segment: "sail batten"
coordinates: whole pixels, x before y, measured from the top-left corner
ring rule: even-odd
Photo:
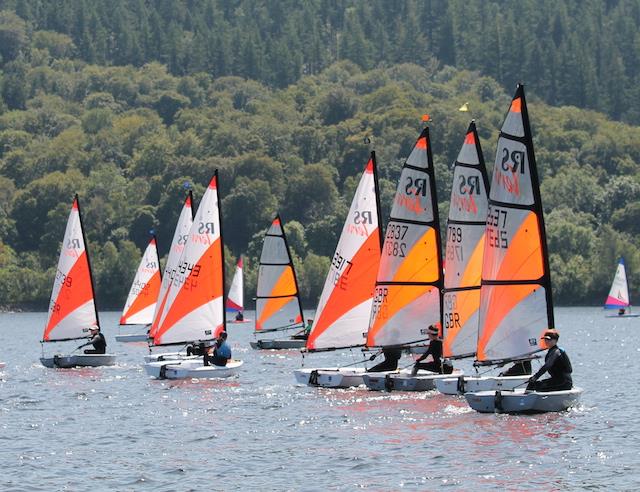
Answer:
[[[477,347],[477,360],[480,365],[519,359],[543,349],[539,344],[539,336],[547,329],[554,327],[553,309],[546,237],[532,137],[523,87],[519,84],[499,135],[486,224],[482,274],[480,320]]]
[[[297,279],[285,232],[279,215],[277,215],[272,222],[270,227],[265,235],[259,266],[256,299],[256,332],[266,332],[279,331],[303,327],[304,320]]]
[[[365,336],[372,307],[376,276],[380,260],[382,238],[380,229],[379,206],[379,194],[375,153],[372,152],[356,190],[337,245],[316,311],[315,321],[306,343],[306,349],[310,351],[357,347],[365,344]]]
[[[420,134],[410,154],[402,168],[387,227],[378,270],[366,344],[369,347],[396,347],[414,344],[426,339],[428,325],[441,323],[442,303],[441,292],[443,280],[440,247],[441,243],[433,162],[428,128],[425,128]]]
[[[444,280],[443,314],[444,324],[443,353],[445,357],[458,358],[475,355],[479,317],[482,260],[484,249],[486,220],[488,207],[489,183],[480,142],[474,122],[471,122],[455,163],[454,168],[449,214],[447,222],[446,265]]]

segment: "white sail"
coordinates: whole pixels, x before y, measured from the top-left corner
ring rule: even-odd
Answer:
[[[319,302],[313,327],[306,344],[307,350],[332,349],[364,345],[371,309],[381,249],[381,240],[378,199],[377,173],[376,168],[375,155],[373,151],[357,188],[334,255],[330,267]]]
[[[83,232],[79,201],[76,194],[67,223],[59,259],[51,297],[48,315],[42,340],[46,342],[83,338],[87,336],[91,327],[99,327],[99,321],[94,299],[94,290],[89,259]]]
[[[157,330],[154,334],[154,345],[162,345],[213,339],[224,329],[225,313],[223,301],[224,285],[224,265],[218,190],[218,176],[216,172],[209,185],[198,208],[183,251],[171,280]]]
[[[243,265],[242,256],[238,260],[235,273],[230,287],[226,302],[226,308],[228,312],[244,312],[243,291]]]
[[[152,322],[160,289],[161,281],[160,267],[156,239],[154,236],[150,241],[143,255],[130,289],[120,321],[120,325],[135,324],[149,324]]]
[[[630,303],[625,264],[623,257],[619,261],[611,288],[605,303],[605,309],[617,309],[629,307]]]

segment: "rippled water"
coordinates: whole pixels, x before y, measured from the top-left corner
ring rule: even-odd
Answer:
[[[585,389],[581,406],[566,413],[531,416],[482,415],[469,410],[463,399],[436,394],[374,393],[363,389],[323,390],[296,386],[291,372],[303,362],[298,351],[264,352],[251,350],[252,325],[233,325],[229,329],[234,356],[245,360],[241,375],[230,380],[195,382],[164,382],[147,379],[139,364],[147,350],[145,344],[121,344],[114,341],[119,313],[103,313],[102,322],[110,347],[120,357],[117,367],[65,370],[46,369],[38,363],[44,313],[0,314],[0,359],[7,363],[0,380],[0,490],[74,490],[351,490],[359,487],[371,490],[496,489],[640,489],[640,402],[636,393],[640,352],[640,319],[606,319],[599,308],[562,308],[556,310],[557,327],[574,366],[574,382]],[[306,365],[347,364],[362,357],[357,351],[307,355]],[[61,350],[60,344],[47,344],[47,353]]]

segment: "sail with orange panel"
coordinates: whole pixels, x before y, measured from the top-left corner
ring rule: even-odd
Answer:
[[[434,169],[428,128],[424,128],[402,168],[387,227],[378,271],[367,339],[367,347],[404,346],[427,340],[427,326],[441,323],[441,292],[443,284],[440,231]]]
[[[330,266],[316,312],[314,323],[305,347],[310,351],[353,347],[364,345],[368,327],[380,257],[382,241],[379,214],[379,195],[375,154],[373,151],[358,185]]]
[[[240,256],[237,262],[235,273],[227,296],[226,307],[227,312],[232,313],[244,312],[244,301],[243,278],[243,263],[242,256]]]
[[[175,269],[175,274],[168,289],[164,305],[153,340],[153,345],[166,345],[211,340],[225,329],[224,288],[224,263],[220,207],[218,192],[218,176],[217,171],[208,186],[196,213],[181,256]]]
[[[93,280],[83,227],[78,196],[76,194],[68,220],[60,254],[50,301],[49,309],[42,340],[44,342],[49,342],[87,338],[90,328],[100,326],[95,300]]]
[[[192,193],[190,190],[186,197],[177,222],[166,262],[161,284],[150,330],[149,337],[152,339],[158,327],[160,316],[165,306],[169,287],[177,276],[177,272],[176,268],[185,247],[193,221],[193,198]]]
[[[453,181],[447,227],[445,257],[447,266],[444,277],[443,316],[444,339],[443,344],[443,356],[454,359],[475,356],[478,333],[482,264],[485,241],[485,230],[488,206],[489,181],[475,123],[471,121],[454,166]]]
[[[120,321],[120,325],[136,325],[141,324],[146,325],[152,322],[161,285],[161,276],[156,237],[153,235],[143,255],[130,289],[129,293]]]
[[[553,307],[546,236],[532,136],[523,86],[518,85],[499,136],[491,186],[485,236],[485,246],[483,259],[479,331],[476,356],[478,364],[496,364],[528,357],[544,348],[539,346],[539,338],[545,330],[554,327]]]
[[[296,275],[285,234],[279,214],[272,222],[265,236],[261,253],[257,284],[255,333],[294,329],[301,329],[303,325],[303,314]]]

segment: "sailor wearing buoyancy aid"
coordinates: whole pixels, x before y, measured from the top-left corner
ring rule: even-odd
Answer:
[[[572,389],[572,367],[568,356],[564,350],[557,346],[559,335],[556,330],[547,330],[541,338],[545,341],[548,348],[544,364],[529,381],[527,389],[544,392],[566,390]],[[545,372],[549,372],[550,378],[541,381],[537,381]]]

